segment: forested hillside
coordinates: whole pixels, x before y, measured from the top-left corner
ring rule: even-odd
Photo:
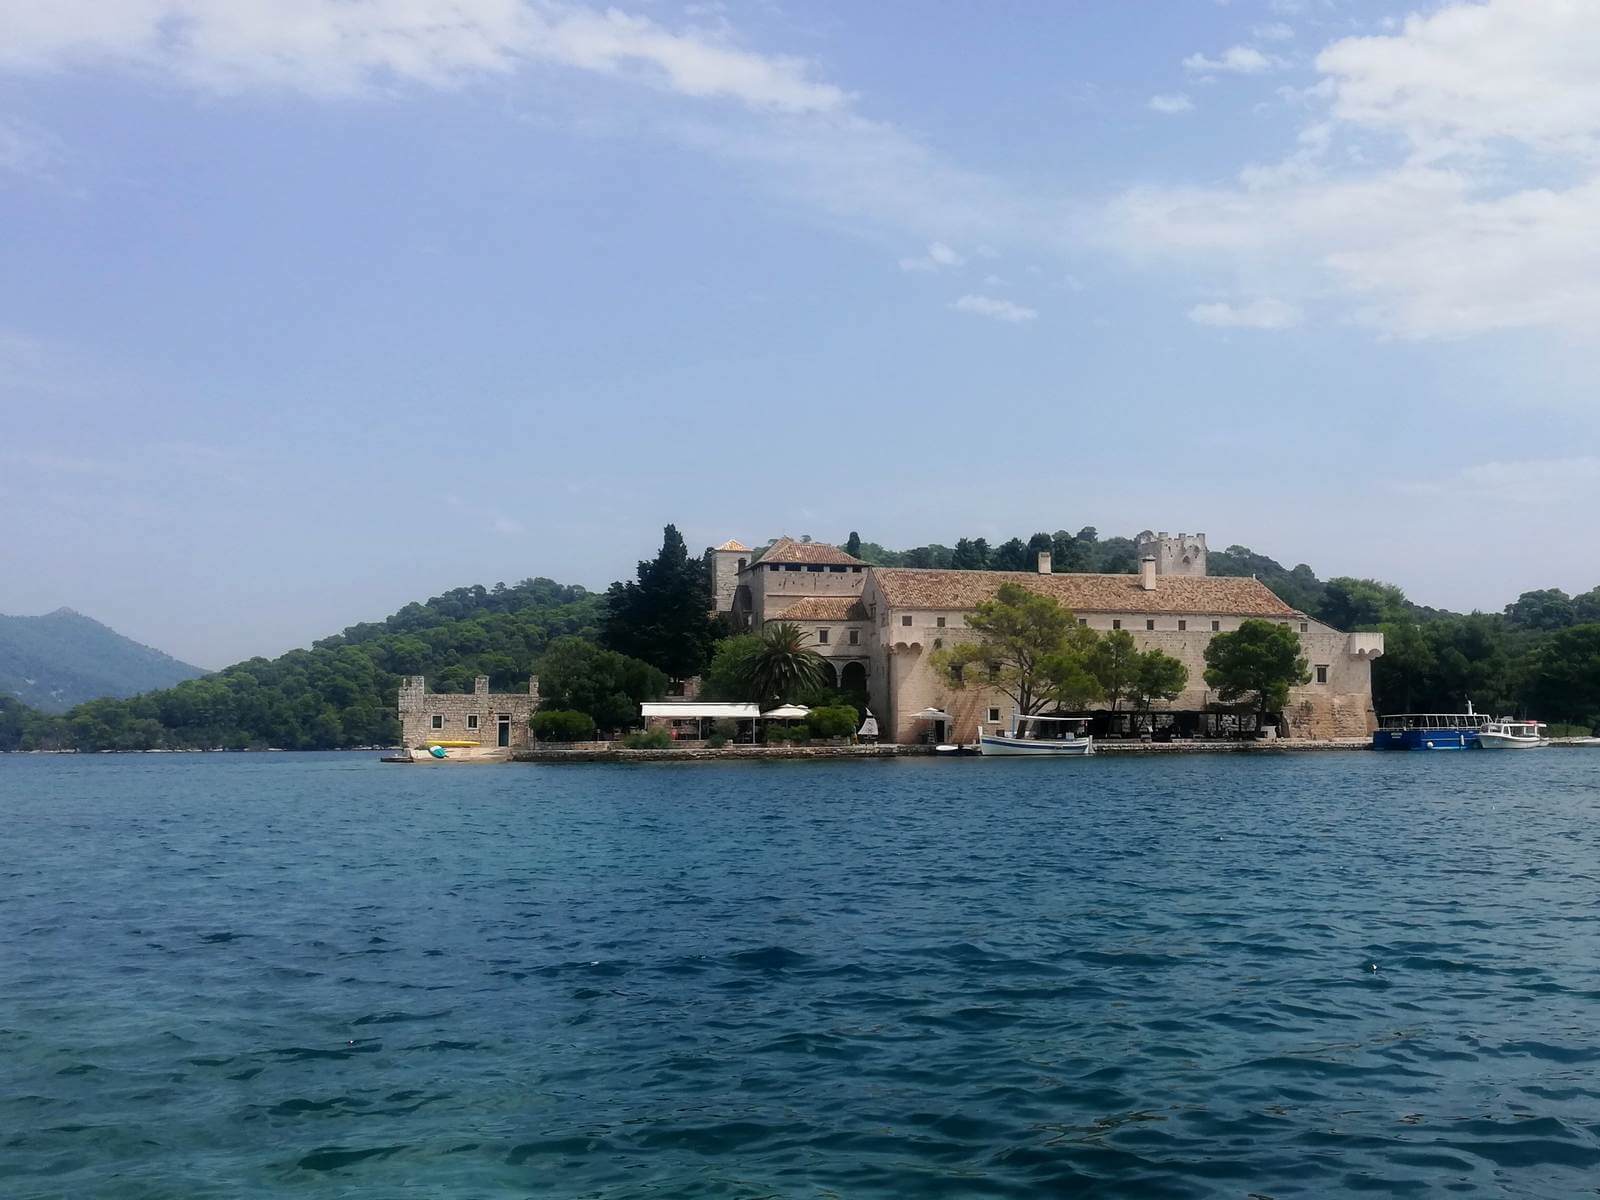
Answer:
[[[126,697],[198,677],[204,671],[122,635],[99,622],[66,608],[40,616],[0,616],[0,696],[11,696],[43,712],[63,713],[75,705],[97,697]]]
[[[548,661],[545,691],[553,706],[585,712],[602,728],[622,726],[651,682],[704,669],[714,650],[707,579],[670,525],[656,559],[638,563],[638,583],[615,584],[607,596],[543,579],[458,589],[271,660],[256,658],[208,676],[126,700],[93,700],[59,716],[46,715],[0,696],[0,749],[319,748],[393,744],[399,739],[394,701],[401,676],[424,673],[435,690],[468,690],[475,675],[487,674],[496,689],[521,688],[557,639],[565,639]],[[1554,589],[1526,592],[1501,613],[1456,614],[1415,606],[1392,584],[1345,577],[1322,580],[1304,563],[1291,568],[1237,545],[1209,554],[1211,574],[1256,576],[1294,607],[1343,630],[1382,629],[1388,648],[1373,669],[1378,710],[1459,711],[1470,698],[1480,711],[1528,714],[1586,729],[1600,723],[1600,587],[1574,597]],[[1051,549],[1056,570],[1126,572],[1136,570],[1134,542],[1087,529],[1014,538],[992,548],[980,538],[893,551],[851,535],[844,546],[871,563],[972,569],[1033,570],[1038,549]]]
[[[593,638],[602,612],[602,597],[578,587],[535,578],[512,586],[459,588],[421,604],[413,603],[381,622],[363,624],[271,660],[255,658],[202,678],[127,700],[96,700],[57,717],[0,708],[0,747],[101,749],[282,747],[308,749],[392,744],[399,738],[394,703],[401,676],[424,673],[435,690],[469,690],[474,675],[487,674],[496,688],[524,687],[546,645],[565,634]]]

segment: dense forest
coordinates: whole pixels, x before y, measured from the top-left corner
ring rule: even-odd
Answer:
[[[0,698],[0,749],[325,748],[396,744],[395,696],[401,676],[423,673],[436,691],[468,691],[474,675],[487,674],[496,689],[521,688],[530,673],[540,673],[551,705],[587,712],[601,728],[620,728],[646,689],[659,689],[662,679],[705,668],[720,632],[707,618],[710,580],[670,525],[658,556],[638,564],[637,582],[617,583],[604,595],[542,579],[460,588],[271,660],[255,658],[202,678],[126,700],[94,700],[55,717]],[[1208,555],[1211,575],[1255,575],[1290,605],[1343,630],[1383,630],[1388,650],[1374,665],[1375,700],[1379,711],[1460,711],[1470,698],[1480,711],[1531,715],[1585,731],[1600,724],[1600,587],[1574,597],[1553,588],[1525,593],[1499,613],[1456,614],[1415,605],[1393,584],[1343,577],[1321,580],[1305,563],[1289,568],[1237,544]],[[1033,571],[1038,550],[1050,549],[1056,571],[1134,572],[1137,566],[1134,541],[1086,528],[1014,538],[992,547],[980,537],[895,551],[850,535],[844,546],[870,564]]]

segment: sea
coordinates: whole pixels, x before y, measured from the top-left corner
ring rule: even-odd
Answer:
[[[1105,1197],[1580,1196],[1600,1187],[1600,751],[1553,750],[1498,754],[1295,753],[1086,759],[396,767],[370,753],[0,756],[0,1197]]]

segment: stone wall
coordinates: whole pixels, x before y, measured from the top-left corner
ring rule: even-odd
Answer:
[[[473,693],[431,693],[426,690],[424,676],[410,676],[403,681],[399,692],[398,711],[402,729],[402,745],[407,748],[421,747],[437,741],[476,741],[487,748],[498,745],[501,718],[506,718],[509,748],[513,751],[527,749],[531,739],[529,722],[540,703],[537,677],[530,677],[528,693],[489,693],[487,676],[476,677]]]

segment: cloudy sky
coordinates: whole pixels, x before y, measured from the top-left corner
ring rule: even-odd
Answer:
[[[203,666],[281,650],[452,586],[541,575],[601,587],[650,552],[669,519],[696,545],[785,533],[903,545],[1070,527],[1193,529],[1331,574],[1377,575],[1429,604],[1497,609],[1526,587],[1600,584],[1600,217],[1600,5],[1588,0],[1228,0],[1109,3],[568,3],[553,0],[0,0],[0,612],[71,606]]]

